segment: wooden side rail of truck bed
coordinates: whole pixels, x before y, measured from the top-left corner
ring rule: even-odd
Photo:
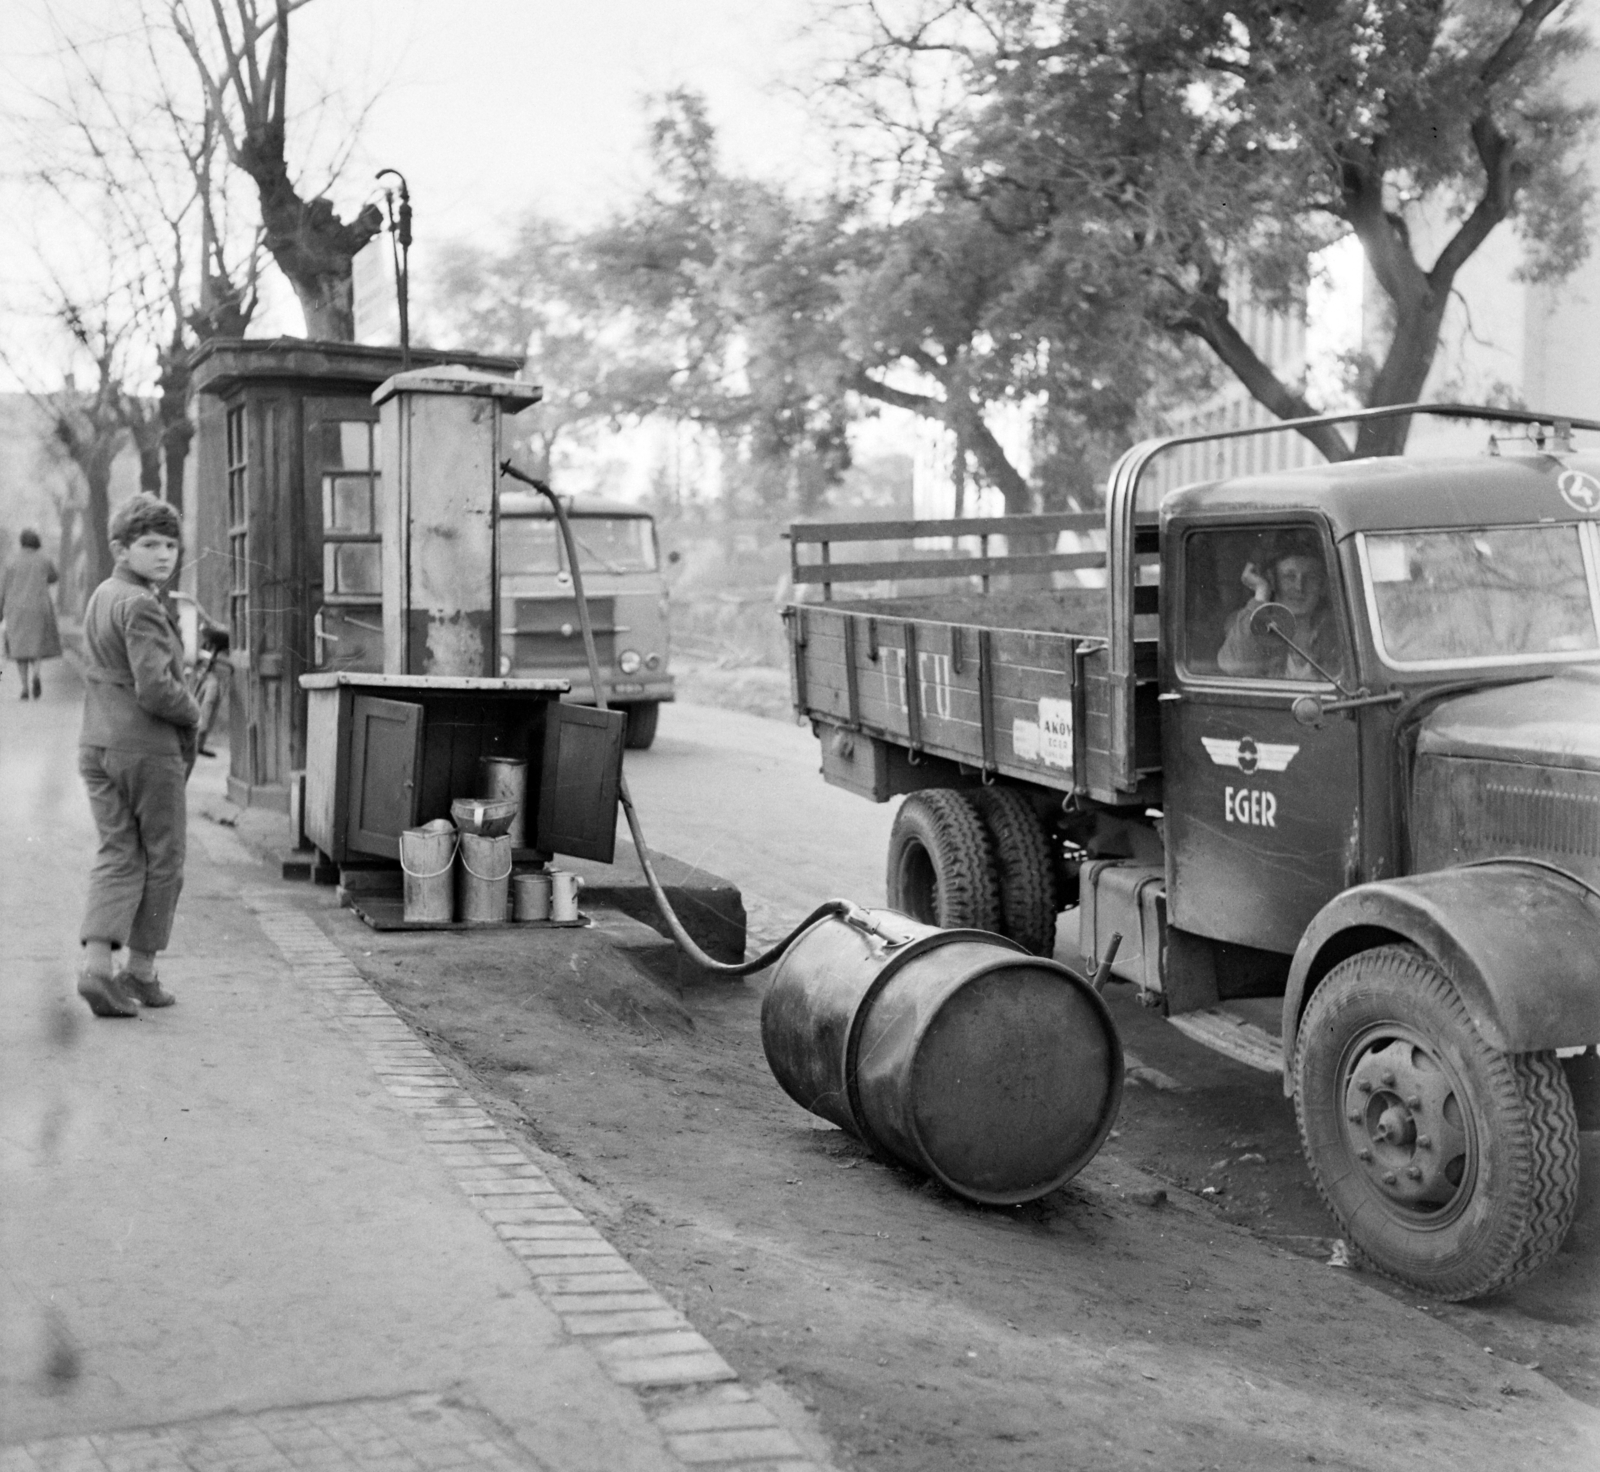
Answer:
[[[1107,569],[1103,549],[992,553],[991,538],[1052,542],[1061,534],[1104,531],[1101,514],[1069,513],[1005,518],[796,525],[790,532],[793,582],[823,588],[823,602],[786,608],[796,710],[833,729],[824,735],[824,769],[832,780],[880,800],[927,784],[940,760],[987,781],[1000,774],[1050,788],[1089,793],[1111,803],[1140,800],[1140,790],[1121,795],[1110,788],[1112,720],[1108,703],[1107,586],[1016,589],[1018,580],[1037,585],[1049,574]],[[1160,762],[1155,696],[1157,587],[1139,584],[1141,669],[1147,692],[1146,740],[1136,764],[1152,775]],[[978,539],[978,556],[958,546],[883,559],[836,561],[831,550],[840,544],[905,543],[951,538]],[[1156,572],[1159,556],[1158,529],[1152,517],[1136,528],[1134,563]],[[897,584],[897,597],[834,599],[838,584]],[[941,583],[940,592],[899,593],[899,584]]]
[[[979,577],[986,593],[993,574],[1034,574],[1106,567],[1104,550],[990,555],[990,538],[1000,535],[1008,539],[1056,536],[1062,532],[1089,533],[1105,531],[1105,517],[1099,512],[1030,515],[996,518],[796,524],[789,531],[792,581],[796,586],[821,585],[824,601],[831,601],[835,584],[931,577],[944,578]],[[832,548],[840,544],[922,540],[945,537],[978,539],[978,556],[955,551],[936,553],[927,559],[833,562]],[[802,558],[802,547],[817,547],[818,559],[810,562]]]

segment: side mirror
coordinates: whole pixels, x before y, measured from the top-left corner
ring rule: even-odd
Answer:
[[[1294,720],[1301,726],[1316,729],[1322,726],[1325,714],[1320,698],[1313,695],[1301,695],[1294,700],[1291,709]]]
[[[1276,602],[1267,602],[1257,607],[1250,616],[1249,625],[1250,633],[1257,638],[1265,638],[1274,634],[1288,641],[1295,640],[1297,627],[1295,616],[1287,606]]]

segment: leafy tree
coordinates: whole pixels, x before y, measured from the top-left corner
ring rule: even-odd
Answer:
[[[718,413],[740,429],[756,466],[782,466],[791,505],[812,509],[848,466],[848,424],[864,405],[889,405],[945,424],[955,436],[957,477],[971,469],[1001,492],[1010,513],[1091,500],[1096,480],[1085,468],[1105,462],[1111,445],[1126,440],[1138,408],[1184,370],[1182,353],[1138,330],[1116,294],[1085,295],[1062,289],[1077,267],[1065,256],[1045,257],[1030,233],[992,204],[968,197],[952,175],[902,197],[869,183],[811,200],[722,172],[698,99],[678,95],[656,123],[657,168],[673,190],[629,222],[627,235],[658,268],[647,276],[661,294],[654,308],[690,322],[702,372],[684,374],[683,390],[700,401],[700,417]],[[1012,463],[986,416],[995,405],[1025,399],[1038,410],[1035,461],[1049,472],[1031,481]]]
[[[1257,399],[1282,418],[1314,413],[1300,385],[1283,382],[1238,331],[1228,287],[1241,273],[1264,306],[1292,307],[1303,290],[1312,253],[1348,232],[1356,235],[1390,308],[1391,330],[1365,396],[1371,406],[1408,402],[1420,394],[1436,355],[1439,330],[1462,267],[1500,224],[1513,221],[1527,244],[1525,276],[1548,280],[1569,271],[1587,250],[1591,197],[1578,152],[1592,134],[1593,108],[1562,96],[1561,69],[1590,53],[1583,32],[1553,20],[1562,0],[914,0],[899,5],[871,2],[861,46],[836,79],[836,91],[889,146],[879,149],[927,190],[958,194],[1023,243],[1028,269],[1056,279],[1082,303],[1128,303],[1149,329],[1203,344]],[[1354,453],[1392,453],[1403,447],[1407,424],[1393,421],[1361,427]],[[1353,453],[1337,431],[1307,432],[1330,460]],[[1424,244],[1442,226],[1442,244]]]

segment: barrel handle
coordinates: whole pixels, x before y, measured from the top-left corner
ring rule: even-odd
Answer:
[[[907,936],[897,936],[884,929],[878,922],[874,921],[869,912],[852,902],[842,902],[845,907],[839,913],[839,918],[852,927],[866,934],[878,937],[884,944],[884,949],[893,950],[909,943],[912,938]]]

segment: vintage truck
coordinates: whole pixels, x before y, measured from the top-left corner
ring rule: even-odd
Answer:
[[[825,779],[876,801],[903,796],[888,845],[888,903],[925,922],[992,929],[1048,954],[1060,912],[1076,905],[1082,966],[1092,970],[1121,935],[1112,973],[1196,1039],[1283,1073],[1312,1176],[1351,1245],[1373,1267],[1421,1291],[1455,1300],[1485,1295],[1527,1276],[1559,1248],[1576,1206],[1580,1121],[1592,1128],[1600,1021],[1600,454],[1573,451],[1572,435],[1600,425],[1506,410],[1421,405],[1328,418],[1333,423],[1402,414],[1489,421],[1486,454],[1370,459],[1190,484],[1157,497],[1149,467],[1177,445],[1280,431],[1284,426],[1149,441],[1124,454],[1110,478],[1104,514],[793,527],[793,583],[823,596],[786,608],[795,707],[819,735]],[[1239,1000],[1280,996],[1281,1036],[1241,1018]],[[836,588],[866,583],[895,595],[834,598]]]
[[[595,496],[577,496],[566,503],[579,554],[608,704],[626,714],[626,746],[645,750],[654,742],[661,703],[674,700],[674,678],[670,668],[669,606],[654,517],[640,506]],[[499,496],[497,546],[500,599],[500,674],[520,678],[559,677],[570,681],[570,701],[590,705],[594,697],[574,602],[573,579],[548,500],[535,493],[507,489]]]

